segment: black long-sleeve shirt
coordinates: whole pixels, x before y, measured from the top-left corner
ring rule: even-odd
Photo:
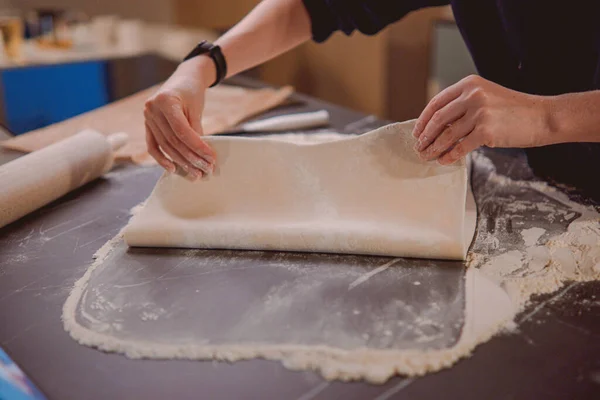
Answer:
[[[600,89],[600,0],[551,1],[547,0],[303,0],[311,19],[313,40],[323,42],[335,31],[342,31],[348,35],[356,30],[369,35],[375,34],[412,11],[430,6],[451,5],[458,26],[480,75],[503,86],[526,93],[542,95],[554,95]],[[587,187],[589,183],[581,182],[582,174],[592,173],[596,177],[600,175],[600,144],[563,144],[528,150],[530,165],[540,174]]]

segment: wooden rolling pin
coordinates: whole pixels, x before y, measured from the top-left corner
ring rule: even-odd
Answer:
[[[71,137],[17,159],[0,167],[0,228],[55,200],[73,190],[97,178],[112,168],[114,160],[114,153],[127,142],[127,134],[119,133],[106,137],[94,130],[85,130]]]

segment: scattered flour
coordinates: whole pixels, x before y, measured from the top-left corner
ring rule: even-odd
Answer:
[[[497,218],[495,229],[516,230],[520,236],[521,247],[506,249],[504,241],[487,232],[493,231],[485,220],[481,220],[475,248],[468,256],[465,280],[465,320],[459,340],[451,347],[440,349],[378,349],[363,347],[347,349],[321,345],[269,344],[211,345],[201,341],[181,344],[159,343],[149,341],[115,337],[109,330],[119,326],[91,328],[80,324],[77,318],[82,297],[86,294],[88,283],[95,270],[103,267],[103,261],[122,239],[121,235],[116,236],[98,251],[95,262],[76,284],[63,309],[64,328],[80,343],[107,351],[123,353],[132,358],[209,359],[232,361],[259,357],[280,361],[289,369],[318,371],[328,380],[353,380],[364,379],[373,383],[383,383],[396,374],[416,376],[448,368],[462,358],[468,357],[477,346],[502,332],[513,331],[516,326],[515,319],[525,308],[534,294],[554,292],[570,281],[580,282],[600,279],[600,215],[594,210],[571,201],[563,194],[540,182],[514,181],[497,174],[491,161],[480,153],[476,153],[473,158],[479,169],[486,169],[492,182],[500,186],[514,185],[536,190],[565,207],[566,211],[558,209],[551,204],[528,204],[524,202],[509,204],[507,211],[525,211],[529,206],[551,214],[550,220],[564,219],[570,223],[566,232],[543,239],[547,231],[542,228],[518,229],[522,222]],[[153,321],[160,318],[160,313],[142,312],[140,317],[145,321]],[[384,329],[389,337],[393,330]],[[396,326],[401,326],[403,321],[396,321]]]
[[[534,246],[538,241],[541,236],[546,232],[546,230],[541,228],[534,227],[532,228],[526,229],[521,232],[522,237],[525,244],[528,247]]]
[[[132,207],[129,213],[131,216],[135,215],[141,211],[144,207],[146,203],[146,201],[144,201],[139,204],[135,205],[137,206]]]
[[[547,239],[544,244],[539,242],[547,230],[536,227],[522,230],[521,234],[525,247],[520,250],[511,250],[495,256],[482,263],[487,258],[481,254],[471,256],[467,264],[472,267],[481,265],[480,270],[506,290],[517,310],[522,311],[528,304],[532,295],[556,292],[567,282],[579,282],[600,280],[600,214],[592,207],[588,207],[572,201],[564,194],[542,182],[536,181],[516,181],[497,174],[491,161],[480,153],[475,153],[473,159],[481,167],[486,166],[489,174],[489,181],[501,186],[511,185],[530,188],[542,193],[557,204],[567,206],[562,208],[545,203],[535,203],[536,209],[548,213],[550,223],[561,217],[566,221],[571,221],[566,232]],[[528,204],[515,202],[510,205],[515,209],[523,211],[527,209]]]

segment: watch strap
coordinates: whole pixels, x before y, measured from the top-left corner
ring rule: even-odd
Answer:
[[[225,59],[219,46],[208,42],[209,41],[204,40],[197,45],[184,59],[183,61],[186,61],[192,58],[200,55],[207,54],[213,61],[215,65],[216,69],[216,78],[214,83],[209,87],[213,87],[220,83],[227,75],[227,64]]]

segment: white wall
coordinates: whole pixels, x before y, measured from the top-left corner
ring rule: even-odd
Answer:
[[[0,0],[0,8],[10,7],[11,2],[13,7],[17,7],[24,10],[26,9],[47,7],[71,9],[85,12],[89,15],[108,14],[114,14],[129,18],[135,18],[155,22],[161,22],[166,23],[173,22],[173,12],[171,0]]]

